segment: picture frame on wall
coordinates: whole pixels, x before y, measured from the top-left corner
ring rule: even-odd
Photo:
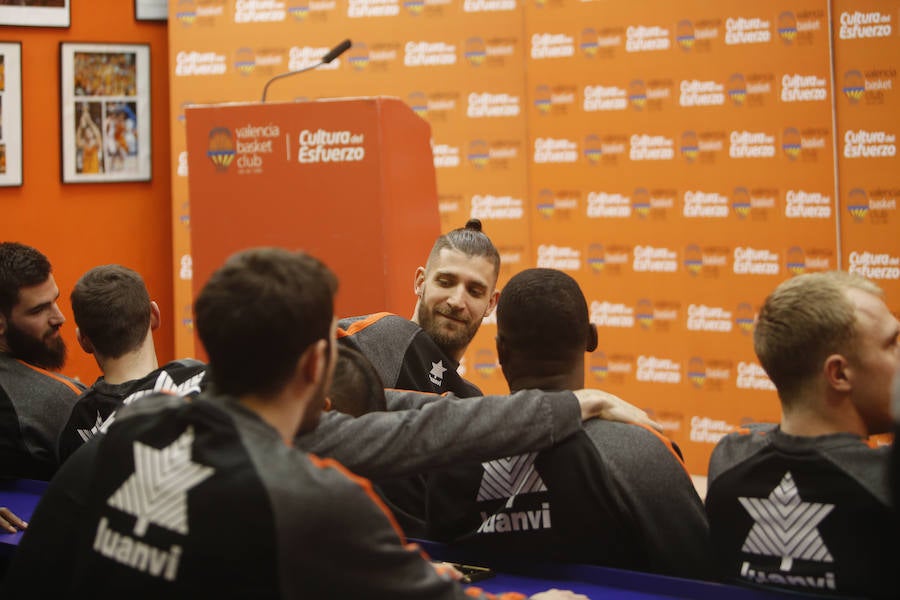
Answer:
[[[47,27],[61,27],[66,28],[70,26],[70,0],[0,0],[0,25]]]
[[[61,100],[61,166],[63,183],[79,183],[149,181],[151,177],[150,48],[145,44],[60,43]]]
[[[135,14],[135,19],[139,21],[168,21],[168,0],[134,0]]]
[[[21,42],[0,42],[0,186],[21,186],[23,182],[22,119],[22,85]]]

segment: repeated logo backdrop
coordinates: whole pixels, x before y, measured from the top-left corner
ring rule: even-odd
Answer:
[[[190,223],[182,107],[191,104],[258,100],[265,82],[273,75],[311,65],[341,39],[352,38],[353,48],[325,68],[272,84],[268,101],[300,101],[326,97],[389,95],[400,97],[431,124],[442,228],[448,230],[478,216],[502,254],[501,284],[524,267],[543,266],[569,271],[581,284],[600,335],[599,349],[587,358],[587,385],[604,388],[650,410],[685,452],[691,473],[704,474],[713,444],[730,428],[748,421],[778,419],[779,409],[772,385],[756,361],[751,346],[753,319],[765,295],[785,277],[842,266],[869,276],[885,287],[892,310],[900,306],[900,245],[896,233],[900,179],[895,147],[900,121],[896,57],[900,56],[900,0],[825,0],[619,3],[561,0],[171,0],[170,41],[176,306],[183,307],[175,344],[178,355],[192,353]],[[493,346],[497,321],[487,318],[463,362],[464,375],[490,393],[506,391]]]

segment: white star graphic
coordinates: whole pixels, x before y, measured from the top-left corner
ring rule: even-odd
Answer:
[[[436,385],[441,385],[442,383],[444,373],[447,369],[443,365],[440,359],[437,363],[432,363],[432,368],[429,374],[429,378],[432,383]]]
[[[149,524],[153,523],[184,535],[188,534],[187,491],[214,474],[214,469],[191,461],[191,448],[194,438],[193,427],[188,427],[184,433],[170,445],[160,450],[137,441],[133,443],[135,471],[108,500],[108,505],[138,517],[133,531],[139,536],[143,536]]]

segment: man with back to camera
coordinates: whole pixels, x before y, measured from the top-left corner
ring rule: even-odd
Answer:
[[[532,561],[596,564],[687,577],[709,577],[711,560],[708,528],[703,506],[680,457],[671,442],[647,426],[596,420],[585,423],[584,430],[545,450],[433,473],[428,480],[428,537],[448,542],[491,560],[526,559]],[[586,300],[577,282],[564,272],[550,269],[527,269],[509,279],[497,305],[497,351],[502,371],[512,392],[531,387],[548,391],[578,389],[584,385],[584,353],[593,351],[597,344],[597,328],[590,322]]]
[[[83,384],[57,373],[66,363],[66,344],[58,332],[66,320],[57,305],[59,290],[52,274],[52,268],[46,257],[36,249],[16,242],[1,242],[0,247],[0,477],[49,480],[57,468],[56,442],[77,397],[84,389]]]
[[[69,593],[94,597],[182,597],[449,598],[486,597],[473,589],[466,593],[456,583],[436,572],[415,546],[406,545],[390,514],[380,506],[367,481],[347,473],[337,462],[300,452],[290,446],[297,435],[317,428],[336,358],[333,301],[337,281],[327,267],[309,255],[271,248],[244,251],[230,258],[208,281],[196,300],[196,327],[209,357],[211,388],[190,402],[174,396],[152,395],[121,410],[109,430],[75,453],[52,481],[15,556],[6,584],[5,597],[47,597]]]
[[[882,291],[871,280],[837,271],[801,275],[782,283],[765,299],[754,330],[754,351],[777,391],[782,409],[781,424],[753,424],[722,439],[711,455],[706,506],[721,576],[739,582],[786,587],[796,591],[874,597],[898,597],[897,568],[900,558],[895,540],[888,533],[896,517],[890,497],[887,475],[890,447],[871,448],[866,437],[890,431],[892,424],[890,409],[891,381],[900,366],[899,323],[884,304]]]
[[[160,323],[160,313],[157,303],[151,300],[143,279],[138,273],[124,266],[112,264],[92,268],[79,279],[70,295],[78,342],[84,351],[93,355],[102,373],[95,383],[79,397],[59,438],[58,449],[60,463],[64,462],[71,454],[94,435],[119,408],[154,392],[169,392],[181,395],[198,394],[206,367],[202,362],[190,359],[176,360],[159,367],[153,336]]]

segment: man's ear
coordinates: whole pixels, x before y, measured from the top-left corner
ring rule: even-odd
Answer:
[[[832,354],[826,358],[823,364],[823,371],[826,381],[829,386],[837,391],[847,393],[851,391],[852,387],[851,377],[852,375],[852,370],[847,359],[843,355],[837,354]]]
[[[596,326],[594,323],[589,322],[588,327],[588,336],[586,346],[586,352],[592,352],[597,349],[598,343],[598,334]]]
[[[319,383],[324,377],[327,372],[328,348],[328,343],[325,339],[320,339],[308,347],[301,356],[298,362],[298,367],[301,371],[304,381],[309,385],[314,385]]]
[[[485,311],[483,317],[489,317],[495,309],[499,300],[500,292],[499,290],[495,290],[491,295],[488,306]]]
[[[85,336],[81,333],[80,328],[76,327],[76,337],[79,344],[83,351],[88,354],[93,354],[94,352],[93,346],[88,337]]]
[[[424,266],[419,266],[416,270],[415,274],[414,283],[414,291],[415,295],[421,298],[423,293],[423,289],[425,280],[426,270]]]
[[[154,301],[150,301],[150,328],[152,332],[159,328],[161,320],[160,310],[157,303]]]

